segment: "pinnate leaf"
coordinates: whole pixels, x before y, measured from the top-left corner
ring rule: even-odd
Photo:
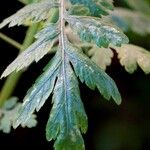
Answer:
[[[52,102],[52,108],[46,129],[46,136],[48,141],[56,140],[54,146],[56,150],[85,150],[84,143],[81,133],[85,133],[87,129],[87,117],[80,96],[78,82],[78,78],[82,83],[84,82],[89,88],[93,90],[97,88],[102,95],[108,100],[112,99],[119,105],[121,102],[121,96],[114,82],[103,70],[85,55],[74,45],[67,40],[66,27],[68,24],[79,35],[80,39],[91,44],[95,44],[99,47],[107,47],[111,44],[119,46],[123,43],[127,43],[128,39],[122,32],[109,22],[107,18],[95,18],[108,14],[108,11],[112,9],[112,0],[70,0],[73,7],[84,5],[86,8],[80,7],[79,14],[74,8],[72,16],[69,8],[66,9],[66,1],[60,1],[61,5],[60,8],[58,1],[44,0],[37,3],[32,4],[25,7],[14,15],[4,21],[0,26],[2,27],[7,24],[11,26],[23,24],[29,21],[37,22],[45,19],[49,25],[36,35],[37,41],[34,43],[16,58],[14,62],[8,66],[2,76],[6,76],[15,70],[19,70],[27,66],[34,61],[39,61],[56,43],[57,51],[54,57],[44,70],[44,73],[38,78],[25,97],[22,105],[13,125],[15,129],[17,126],[26,124],[30,127],[34,122],[27,121],[31,118],[34,111],[39,111],[53,91]],[[54,24],[48,23],[49,12],[51,7],[59,7],[59,16],[58,22]],[[110,61],[110,55],[105,54],[106,58]],[[85,17],[85,13],[95,17]],[[102,62],[104,66],[108,63]]]
[[[80,132],[86,133],[87,127],[87,119],[81,99],[78,84],[77,75],[81,81],[81,82],[85,82],[88,87],[92,89],[98,88],[98,89],[105,98],[109,100],[112,97],[118,105],[121,103],[121,98],[117,88],[113,80],[102,70],[94,63],[82,53],[77,49],[71,45],[66,38],[64,42],[64,48],[65,55],[64,57],[60,48],[57,52],[56,55],[52,61],[48,66],[46,70],[36,82],[26,95],[23,105],[15,123],[13,127],[17,127],[19,124],[23,124],[31,115],[35,110],[39,110],[53,90],[53,96],[52,101],[53,105],[47,125],[46,130],[46,135],[48,140],[56,139],[54,146],[56,150],[67,149],[71,148],[76,150],[79,149],[84,149],[84,143]],[[70,63],[72,64],[73,68],[71,67]],[[74,74],[73,67],[75,71]]]

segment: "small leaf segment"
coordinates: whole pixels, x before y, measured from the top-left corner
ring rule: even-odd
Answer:
[[[103,10],[111,9],[112,0],[93,0],[88,1],[86,0],[76,1],[70,0],[70,2],[63,0],[58,1],[56,0],[44,0],[35,4],[29,4],[14,15],[4,20],[0,26],[1,27],[7,24],[11,26],[23,24],[29,20],[35,22],[43,21],[44,22],[48,20],[50,9],[52,8],[59,9],[59,20],[55,23],[46,23],[45,28],[36,35],[37,40],[25,51],[18,56],[7,68],[3,73],[2,77],[9,75],[12,71],[17,71],[29,65],[34,61],[38,61],[54,47],[54,45],[57,45],[57,51],[54,57],[45,68],[43,74],[38,78],[25,97],[21,110],[14,124],[15,128],[28,120],[35,110],[39,111],[52,92],[53,93],[52,100],[53,105],[50,114],[46,128],[46,136],[48,141],[55,140],[54,148],[57,150],[84,150],[85,148],[83,139],[81,133],[85,133],[87,130],[87,117],[80,96],[80,92],[77,77],[91,89],[94,90],[96,87],[102,95],[108,100],[112,99],[119,105],[121,102],[121,96],[114,81],[79,49],[74,44],[69,41],[65,30],[66,26],[70,26],[74,33],[76,33],[82,41],[91,43],[101,47],[108,47],[109,44],[113,44],[117,46],[128,42],[128,38],[118,29],[106,20],[99,18],[101,16],[106,14]],[[82,15],[78,16],[74,14],[69,15],[69,8],[77,4],[83,4],[91,13],[91,17],[84,16]],[[100,9],[95,9],[95,6]]]

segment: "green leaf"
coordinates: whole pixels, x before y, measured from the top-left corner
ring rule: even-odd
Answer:
[[[9,24],[9,27],[13,27],[11,26],[26,24],[26,23],[31,21],[33,22],[37,22],[48,19],[49,15],[50,9],[54,7],[58,7],[59,5],[58,3],[53,0],[49,1],[51,0],[42,0],[41,2],[37,3],[30,4],[21,9],[13,15],[8,18],[7,18],[0,24],[0,28],[4,27],[5,25]]]
[[[51,93],[53,89],[58,72],[58,69],[61,62],[60,56],[59,56],[57,52],[57,54],[51,62],[50,60],[50,62],[44,70],[45,70],[43,74],[37,79],[35,83],[27,93],[27,95],[25,96],[23,104],[21,109],[19,115],[14,123],[14,128],[18,127],[19,124],[23,123],[23,124],[30,118],[32,114],[35,110],[35,108],[38,112],[43,105]]]
[[[109,100],[112,97],[118,105],[121,103],[121,98],[117,88],[113,80],[103,71],[96,65],[92,62],[69,43],[66,37],[63,42],[65,49],[60,49],[60,47],[51,63],[46,67],[46,70],[41,76],[35,83],[31,89],[30,89],[25,98],[19,114],[14,124],[15,129],[19,124],[24,124],[31,116],[35,109],[38,111],[52,92],[53,90],[53,96],[52,101],[53,105],[47,125],[46,130],[46,136],[49,141],[53,139],[56,140],[54,146],[56,150],[67,149],[74,149],[72,150],[84,149],[84,142],[80,132],[86,133],[87,127],[87,119],[81,99],[78,84],[77,75],[81,81],[86,83],[86,85],[92,89],[98,88],[98,89],[105,98]],[[70,62],[74,68],[75,74],[70,64]]]
[[[74,68],[76,74],[79,78],[81,82],[85,82],[85,83],[89,88],[94,90],[96,87],[102,95],[108,100],[112,97],[117,104],[119,105],[121,102],[121,97],[119,92],[114,81],[101,69],[93,62],[89,59],[80,51],[76,48],[72,46],[72,45],[68,43],[67,46],[67,52],[69,59],[71,62]]]
[[[135,45],[129,44],[125,44],[120,47],[115,47],[113,48],[117,51],[118,55],[118,56],[120,60],[121,65],[124,66],[127,72],[132,73],[137,69],[137,65],[139,65],[142,70],[147,74],[149,74],[150,72],[150,52],[141,47]]]
[[[90,57],[92,61],[96,63],[98,66],[104,70],[106,70],[106,67],[110,65],[112,61],[113,53],[111,49],[109,48],[105,49],[107,48],[100,48],[96,46],[93,46],[88,52],[88,56]]]
[[[26,67],[35,60],[36,62],[39,60],[54,46],[58,47],[56,54],[45,69],[43,74],[38,78],[25,97],[22,105],[13,125],[15,129],[20,123],[23,127],[25,123],[27,127],[31,127],[35,125],[33,112],[37,110],[38,112],[53,91],[52,101],[53,105],[47,125],[46,130],[46,136],[49,141],[53,139],[56,140],[54,146],[55,150],[85,150],[84,143],[81,133],[85,133],[87,130],[87,117],[80,96],[78,82],[78,78],[90,88],[93,89],[97,88],[102,95],[109,101],[111,97],[119,105],[121,102],[121,96],[113,80],[98,66],[75,47],[76,44],[72,45],[68,40],[66,30],[68,24],[78,33],[80,38],[90,44],[95,44],[100,47],[107,47],[111,44],[119,46],[123,43],[127,43],[128,39],[122,32],[117,29],[109,22],[107,18],[100,19],[101,15],[107,15],[108,11],[112,9],[112,0],[71,0],[73,11],[72,9],[73,14],[84,15],[90,12],[96,18],[71,15],[73,16],[68,15],[71,11],[70,6],[65,3],[66,1],[43,0],[41,2],[29,5],[19,11],[14,15],[7,19],[0,25],[2,27],[7,24],[11,26],[23,24],[29,21],[37,22],[43,20],[49,24],[50,9],[53,7],[58,7],[59,11],[59,18],[56,24],[51,24],[36,35],[37,41],[30,46],[26,51],[19,55],[15,61],[6,69],[2,76],[6,76],[13,71],[23,69],[21,68]],[[84,9],[81,5],[85,5]],[[75,8],[79,10],[78,13]]]
[[[70,1],[73,5],[80,4],[81,4],[87,7],[89,10],[92,16],[99,17],[101,17],[103,15],[107,15],[109,14],[109,10],[113,10],[113,3],[112,5],[113,1],[111,0],[70,0]]]
[[[122,32],[117,29],[105,19],[98,19],[87,17],[67,16],[69,17],[66,18],[72,29],[76,31],[79,36],[82,40],[87,42],[90,43],[95,43],[97,46],[102,47],[106,47],[106,48],[111,44],[118,46],[119,46],[123,43],[128,43],[128,39]]]
[[[87,119],[82,102],[80,98],[80,94],[77,79],[68,61],[66,61],[65,66],[65,71],[62,65],[61,69],[60,67],[60,72],[58,76],[58,79],[55,86],[54,91],[53,100],[52,98],[53,105],[49,120],[48,121],[46,129],[46,135],[48,140],[56,139],[54,146],[56,150],[63,150],[61,149],[70,150],[84,150],[84,142],[81,135],[80,130],[80,128],[83,133],[85,133],[87,129]]]
[[[119,26],[122,30],[126,31],[130,31],[130,30],[136,33],[141,35],[150,34],[150,21],[149,16],[137,11],[132,11],[128,9],[120,8],[116,8],[118,9],[114,9],[116,10],[111,13],[113,21],[118,25],[116,26]]]
[[[50,51],[57,39],[59,32],[59,31],[56,24],[51,24],[45,28],[36,35],[37,41],[35,42],[28,48],[19,55],[6,69],[3,73],[1,77],[5,77],[14,71],[18,71],[28,66],[34,61],[38,62],[40,59]]]

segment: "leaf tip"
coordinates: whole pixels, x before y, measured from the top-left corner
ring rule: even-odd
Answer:
[[[7,68],[2,74],[0,78],[1,79],[7,77],[10,73],[9,74]]]
[[[119,99],[115,100],[115,101],[117,105],[121,105],[122,101],[122,100],[121,96]]]
[[[0,78],[1,79],[2,79],[6,77],[5,73],[2,73],[1,77]]]
[[[12,127],[13,125],[14,130],[15,129],[20,125],[20,122],[18,120],[18,119],[14,121]]]

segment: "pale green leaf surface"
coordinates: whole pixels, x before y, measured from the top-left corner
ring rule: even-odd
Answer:
[[[24,51],[20,54],[19,55],[6,69],[3,73],[1,77],[5,77],[14,71],[18,71],[28,66],[34,61],[38,62],[41,58],[49,52],[53,46],[53,45],[57,39],[57,37],[59,33],[58,29],[57,29],[56,25],[52,24],[49,25],[49,26],[45,28],[40,32],[36,35],[37,41],[35,42]]]
[[[67,19],[67,20],[71,27],[79,36],[82,40],[91,43],[95,43],[97,46],[102,47],[106,47],[106,48],[111,44],[118,46],[119,46],[123,43],[128,43],[128,39],[122,32],[117,29],[116,28],[118,27],[114,27],[108,20],[103,18],[104,19],[98,19],[87,17],[68,16]]]
[[[80,130],[80,128],[83,133],[85,133],[87,129],[87,119],[82,102],[80,98],[80,94],[77,79],[68,61],[65,64],[65,72],[63,66],[60,68],[60,72],[58,76],[58,79],[55,86],[54,90],[54,94],[52,99],[53,105],[47,125],[46,130],[46,135],[48,140],[56,139],[54,146],[56,150],[64,150],[62,149],[69,150],[84,150],[84,142],[81,135]]]
[[[74,47],[70,44],[68,44],[67,51],[69,59],[71,62],[73,66],[77,76],[79,77],[81,82],[85,82],[85,83],[89,88],[94,89],[97,87],[97,88],[104,97],[108,100],[112,97],[117,104],[119,105],[121,102],[121,97],[119,92],[114,81],[99,67],[87,57],[80,51]]]
[[[90,56],[91,60],[95,62],[98,66],[104,70],[106,70],[107,66],[108,66],[110,65],[112,61],[113,53],[111,49],[109,48],[105,49],[107,48],[100,48],[96,46],[93,46],[88,52],[88,56]]]
[[[108,15],[110,10],[114,9],[113,8],[113,1],[111,0],[70,0],[70,1],[73,5],[80,4],[81,4],[85,6],[89,9],[90,15],[97,17],[101,17],[103,15]]]
[[[38,22],[46,19],[49,17],[50,8],[54,7],[58,7],[58,3],[53,0],[42,0],[41,2],[37,3],[30,4],[21,9],[13,15],[7,18],[0,24],[0,28],[4,27],[5,25],[9,24],[9,27],[16,26],[14,25],[19,25],[26,24],[26,22],[30,22],[30,21],[34,22]]]
[[[147,74],[149,74],[150,72],[150,52],[141,47],[130,44],[125,44],[120,47],[114,47],[116,50],[118,54],[118,56],[120,60],[121,65],[124,66],[127,72],[132,73],[137,69],[137,65],[139,65],[142,70]]]
[[[30,118],[32,114],[35,110],[35,108],[38,112],[39,110],[43,105],[51,93],[53,89],[54,84],[58,73],[58,69],[61,62],[60,56],[56,55],[50,62],[47,66],[43,74],[37,79],[35,83],[27,93],[27,95],[25,96],[23,104],[21,109],[19,115],[14,123],[14,128],[16,128],[19,124],[23,123],[23,124]]]

